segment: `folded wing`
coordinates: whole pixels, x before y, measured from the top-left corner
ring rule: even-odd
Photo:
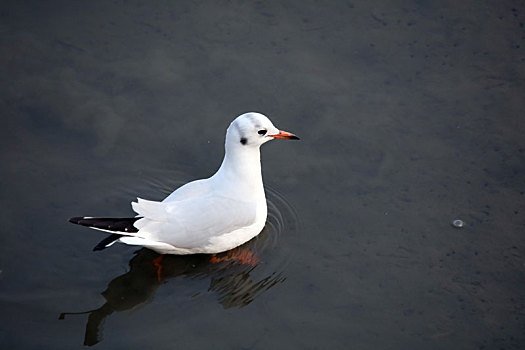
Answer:
[[[256,204],[252,202],[246,202],[226,197],[211,194],[180,201],[160,202],[150,201],[138,198],[138,202],[132,202],[133,210],[144,217],[133,224],[139,231],[131,235],[154,241],[166,243],[175,247],[188,249],[205,246],[213,238],[253,224],[256,219]]]

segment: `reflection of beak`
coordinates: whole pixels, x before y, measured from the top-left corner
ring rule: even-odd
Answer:
[[[267,136],[272,137],[275,139],[286,139],[297,140],[301,139],[297,136],[289,132],[281,130],[280,129],[278,134],[270,135]]]

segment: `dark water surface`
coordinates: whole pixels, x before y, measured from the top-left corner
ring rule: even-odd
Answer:
[[[1,148],[2,180],[0,184],[0,347],[7,349],[77,349],[86,344],[102,349],[350,349],[524,349],[525,343],[525,7],[523,1],[358,1],[195,2],[191,1],[4,1],[0,6]],[[299,134],[300,142],[272,142],[262,147],[263,169],[270,205],[270,219],[262,235],[247,245],[261,260],[255,267],[228,263],[210,264],[206,256],[167,257],[161,279],[154,268],[155,253],[123,245],[95,253],[90,250],[105,235],[67,223],[68,217],[80,215],[132,216],[129,202],[137,196],[158,200],[185,181],[210,176],[221,164],[225,129],[233,118],[246,111],[263,111],[280,128]],[[450,224],[455,218],[465,221],[460,230]]]

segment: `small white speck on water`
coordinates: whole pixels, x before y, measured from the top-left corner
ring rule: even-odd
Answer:
[[[456,219],[452,221],[452,226],[456,228],[460,228],[464,227],[465,223],[461,220],[460,219]]]

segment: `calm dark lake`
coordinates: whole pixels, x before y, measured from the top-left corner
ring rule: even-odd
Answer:
[[[89,345],[101,349],[525,349],[525,9],[523,1],[213,1],[5,1],[0,5],[1,148],[2,180],[0,184],[0,347],[6,349],[79,349]],[[209,262],[208,256],[168,256],[160,278],[154,267],[155,252],[121,244],[96,253],[91,249],[106,235],[66,222],[72,216],[132,216],[130,202],[138,196],[158,201],[185,182],[212,175],[222,162],[225,130],[235,117],[249,110],[264,113],[280,128],[300,135],[301,141],[276,141],[262,146],[263,172],[270,212],[266,228],[246,246],[261,259],[257,266]],[[463,228],[453,227],[453,220],[463,220]]]

